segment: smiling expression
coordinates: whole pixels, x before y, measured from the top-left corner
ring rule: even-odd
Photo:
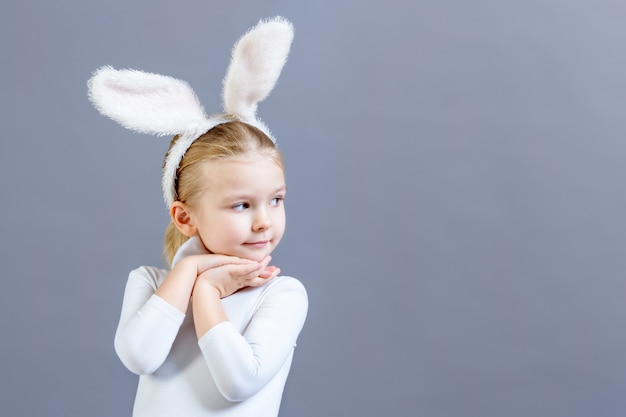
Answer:
[[[272,252],[282,238],[285,227],[285,213],[283,201],[286,191],[283,169],[271,158],[261,155],[252,155],[207,162],[205,169],[207,187],[195,199],[189,214],[205,247],[212,253],[224,254],[259,261]]]

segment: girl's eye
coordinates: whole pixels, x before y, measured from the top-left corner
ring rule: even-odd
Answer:
[[[232,207],[236,211],[242,211],[249,208],[249,204],[247,203],[240,203]]]
[[[283,199],[283,197],[274,197],[270,202],[270,206],[279,206],[281,203]]]

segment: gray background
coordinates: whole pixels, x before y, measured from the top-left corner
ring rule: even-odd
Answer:
[[[278,138],[288,166],[288,231],[274,259],[284,272],[299,277],[308,288],[311,306],[283,401],[281,416],[604,417],[626,415],[626,223],[622,215],[626,212],[626,3],[618,0],[416,0],[304,2],[272,1],[52,1],[4,0],[0,6],[0,118],[2,127],[0,233],[1,414],[8,416],[129,416],[137,378],[124,369],[113,352],[113,338],[128,270],[142,264],[160,265],[161,240],[167,217],[159,189],[160,165],[169,140],[131,133],[99,115],[87,102],[85,82],[100,65],[141,69],[187,79],[210,112],[219,111],[221,82],[234,41],[260,18],[283,14],[295,23],[296,35],[290,59],[274,91],[259,112]]]

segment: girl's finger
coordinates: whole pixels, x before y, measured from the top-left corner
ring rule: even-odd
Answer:
[[[262,264],[256,262],[251,263],[247,264],[232,265],[229,267],[231,272],[235,275],[241,276],[248,275],[252,275],[257,276],[263,268]]]
[[[266,279],[271,279],[279,275],[280,273],[280,268],[272,266],[264,269],[258,275],[259,278]]]
[[[247,279],[246,285],[251,287],[263,285],[264,284],[278,276],[280,273],[280,268],[276,267],[272,267],[274,268],[270,274],[266,276],[265,276],[268,271],[264,271],[263,270],[264,274],[259,274],[259,275],[248,280]]]
[[[259,264],[255,261],[232,256],[211,254],[205,255],[199,255],[198,257],[197,268],[200,273],[208,269],[214,268],[226,265],[254,265]]]
[[[267,266],[259,273],[259,277],[263,278],[267,278],[274,274],[276,270],[279,270],[280,271],[278,267],[274,266]]]

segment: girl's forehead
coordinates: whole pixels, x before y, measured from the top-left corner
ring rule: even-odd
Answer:
[[[236,166],[237,165],[253,165],[261,167],[266,166],[271,167],[276,166],[282,170],[283,168],[282,163],[276,158],[271,155],[260,153],[250,153],[246,154],[238,155],[208,161],[208,165],[218,169],[225,166],[230,165]]]
[[[274,159],[267,153],[263,153],[260,152],[256,153],[246,153],[223,158],[217,160],[225,161],[242,162],[246,163],[265,162],[274,162]]]
[[[211,177],[215,178],[219,178],[225,175],[229,176],[247,173],[256,173],[260,174],[269,171],[275,174],[280,173],[281,176],[284,175],[283,165],[270,156],[266,155],[252,154],[245,154],[243,155],[217,159],[206,162],[204,172]]]
[[[204,185],[197,198],[218,202],[240,196],[264,198],[269,195],[286,189],[284,172],[281,166],[271,158],[263,157],[264,158],[255,157],[251,158],[229,158],[216,160],[206,163],[203,171],[202,178],[197,179]]]

